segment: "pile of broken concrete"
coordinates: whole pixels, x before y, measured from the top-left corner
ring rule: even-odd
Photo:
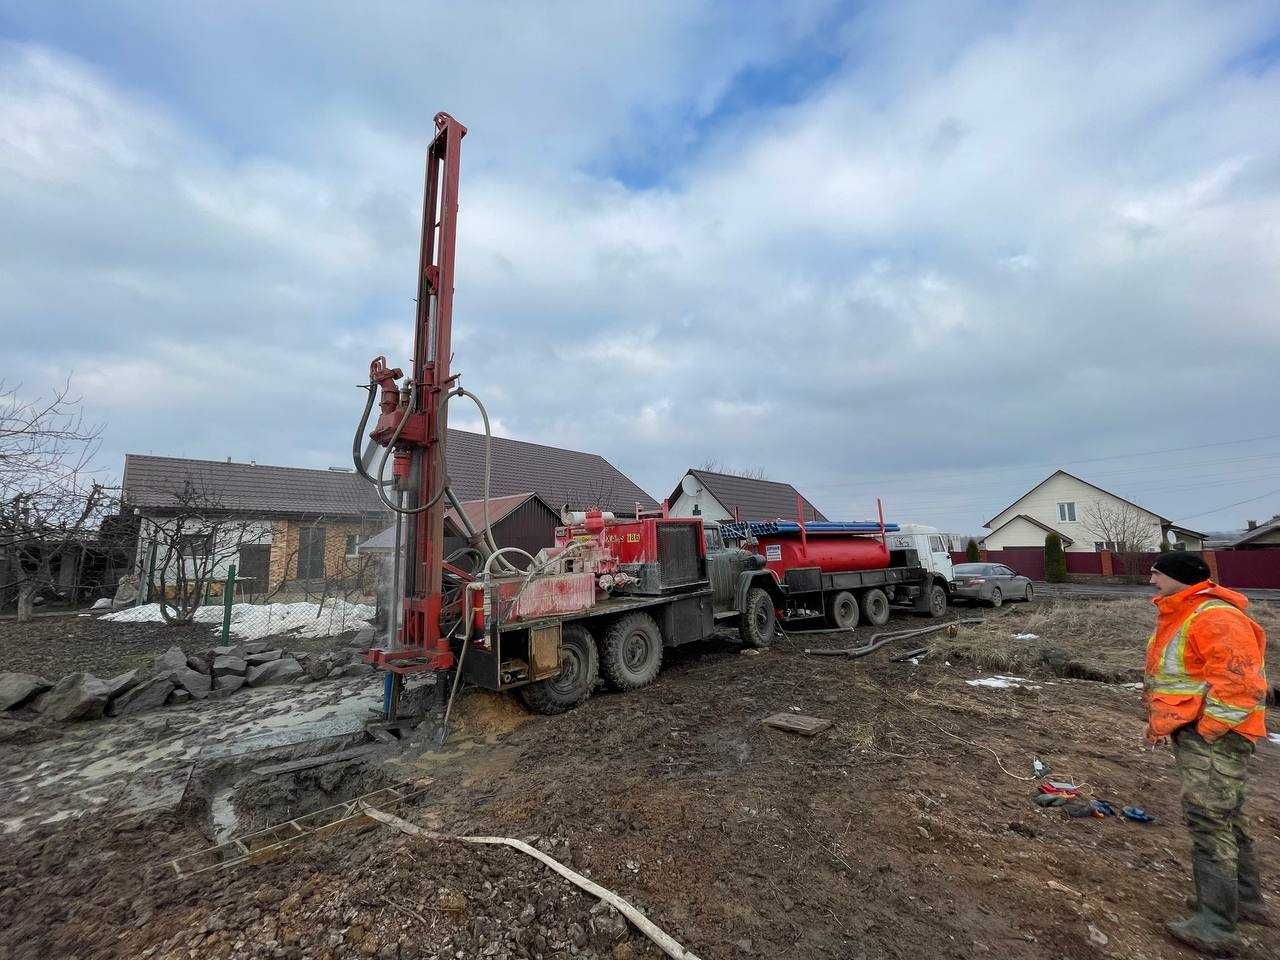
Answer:
[[[269,642],[261,641],[214,647],[201,656],[191,656],[175,645],[153,659],[149,668],[139,667],[106,680],[89,673],[72,673],[55,682],[26,673],[0,673],[0,710],[31,710],[54,721],[94,720],[106,716],[126,716],[166,705],[230,696],[244,687],[261,687],[280,683],[317,681],[332,677],[365,675],[374,672],[357,651],[310,654],[269,648]]]

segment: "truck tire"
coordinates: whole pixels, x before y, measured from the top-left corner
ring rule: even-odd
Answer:
[[[776,631],[776,612],[773,599],[767,590],[760,587],[751,587],[747,593],[744,607],[739,616],[740,623],[739,628],[741,639],[745,646],[755,648],[767,648],[773,641]]]
[[[826,613],[827,624],[837,629],[851,629],[857,626],[859,618],[859,606],[856,596],[848,591],[840,591],[828,598]]]
[[[878,588],[872,588],[862,593],[861,604],[863,615],[869,625],[876,626],[882,626],[889,621],[891,611],[889,601],[884,591]]]
[[[546,715],[560,714],[579,705],[589,697],[598,679],[599,665],[595,640],[587,629],[579,624],[570,624],[563,627],[561,646],[561,671],[557,676],[523,686],[518,693],[529,710]]]
[[[620,691],[634,690],[653,682],[660,670],[663,657],[663,642],[657,622],[648,613],[638,612],[621,617],[610,625],[602,638],[600,646],[600,672],[611,686]]]
[[[946,612],[948,604],[947,590],[940,584],[935,582],[927,588],[928,602],[927,612],[930,618],[936,619],[942,617]]]

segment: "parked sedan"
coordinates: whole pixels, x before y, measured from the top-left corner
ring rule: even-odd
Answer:
[[[1018,574],[1006,566],[994,563],[966,563],[953,566],[952,598],[986,602],[997,608],[1006,600],[1016,600],[1031,601],[1034,596],[1034,588],[1029,578]]]

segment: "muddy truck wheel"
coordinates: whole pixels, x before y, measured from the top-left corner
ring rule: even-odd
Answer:
[[[867,623],[873,626],[882,626],[890,620],[891,610],[887,595],[880,588],[873,588],[866,591],[862,596],[862,611]]]
[[[561,647],[561,672],[555,677],[529,684],[519,690],[521,699],[530,710],[547,715],[560,714],[579,705],[589,697],[598,679],[599,665],[596,644],[590,632],[580,624],[570,624],[563,628]]]
[[[827,602],[826,618],[829,625],[839,629],[851,629],[857,626],[859,615],[859,604],[854,594],[848,591],[840,591],[831,596]]]
[[[600,672],[611,686],[620,691],[634,690],[651,683],[660,671],[663,657],[663,644],[658,625],[651,615],[639,612],[621,617],[609,626],[600,643]]]
[[[776,613],[773,599],[767,590],[759,587],[752,587],[748,591],[743,609],[740,614],[740,635],[744,645],[753,648],[765,648],[771,645],[776,633]]]
[[[942,585],[935,583],[928,588],[928,615],[932,618],[936,619],[941,617],[946,613],[948,602],[947,592]]]

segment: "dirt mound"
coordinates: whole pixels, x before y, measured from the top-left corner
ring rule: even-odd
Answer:
[[[455,706],[451,721],[455,726],[455,734],[464,738],[487,738],[508,734],[534,718],[514,697],[483,691],[475,691],[461,698]]]

